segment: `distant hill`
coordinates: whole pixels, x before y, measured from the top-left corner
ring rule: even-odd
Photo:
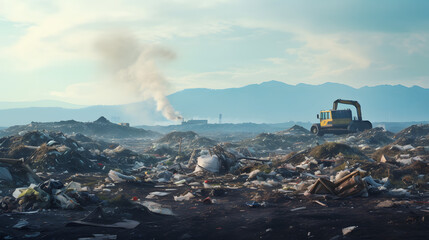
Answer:
[[[53,107],[70,108],[75,109],[84,107],[85,106],[77,105],[65,102],[52,100],[41,100],[39,101],[35,101],[29,102],[31,101],[13,102],[0,102],[0,109],[7,109],[20,108],[41,107]]]
[[[127,138],[131,137],[138,138],[153,138],[161,136],[156,132],[139,128],[128,127],[112,123],[104,117],[101,117],[93,122],[80,122],[73,120],[54,122],[31,122],[30,124],[13,126],[3,130],[0,130],[0,136],[18,135],[22,132],[37,130],[59,131],[69,135],[78,133],[97,138]]]
[[[223,115],[222,122],[229,123],[282,123],[291,121],[316,122],[316,115],[319,111],[332,108],[332,102],[338,98],[358,100],[362,107],[363,118],[375,122],[420,122],[429,120],[429,109],[426,105],[429,101],[429,89],[413,86],[413,87],[382,85],[371,87],[354,88],[346,85],[334,83],[327,83],[319,85],[310,85],[306,84],[290,85],[276,81],[271,81],[258,84],[254,84],[238,88],[220,89],[186,89],[167,96],[171,103],[186,119],[207,119],[212,123],[217,123],[219,114]],[[0,110],[0,126],[10,126],[20,124],[26,124],[32,121],[43,122],[49,122],[73,119],[77,121],[90,121],[100,116],[105,116],[113,122],[128,122],[132,125],[140,125],[173,124],[165,120],[160,113],[156,111],[156,104],[151,100],[132,104],[111,106],[95,106],[73,109],[62,107],[39,107],[4,109]],[[340,105],[340,108],[350,108],[355,115],[355,110],[352,106]]]

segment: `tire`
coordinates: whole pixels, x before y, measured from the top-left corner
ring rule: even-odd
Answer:
[[[312,126],[311,128],[311,132],[316,135],[319,133],[317,132],[319,132],[317,127],[316,126]]]
[[[316,135],[318,136],[322,136],[325,134],[319,129],[321,128],[317,125],[313,125],[311,128],[311,132]]]

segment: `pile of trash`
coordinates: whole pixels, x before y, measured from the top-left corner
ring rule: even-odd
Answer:
[[[342,198],[347,197],[361,196],[366,197],[370,194],[384,193],[396,196],[400,194],[410,195],[412,191],[421,188],[415,185],[398,185],[396,175],[403,177],[410,173],[403,168],[392,169],[389,175],[383,176],[375,171],[374,172],[379,179],[374,179],[371,175],[372,171],[381,167],[373,160],[369,158],[357,149],[344,144],[328,142],[319,146],[293,154],[289,154],[289,158],[281,160],[273,158],[262,159],[246,157],[232,149],[228,149],[221,145],[193,153],[189,160],[188,164],[177,162],[173,165],[168,166],[160,164],[148,171],[145,180],[158,182],[164,184],[173,184],[178,187],[187,185],[193,189],[222,189],[226,188],[233,189],[245,188],[254,189],[271,189],[280,194],[296,194],[301,193],[313,195],[327,194]],[[173,196],[175,201],[191,201],[199,196],[199,190]],[[155,192],[146,198],[169,196],[168,192]],[[224,183],[217,183],[205,180],[201,182],[201,177],[210,179],[214,175]],[[261,206],[265,203],[254,200],[250,206]],[[420,166],[419,173],[428,172],[428,167]],[[235,180],[232,186],[226,179],[231,177]],[[427,176],[421,179],[427,181]]]
[[[361,148],[368,146],[375,148],[389,144],[393,142],[394,133],[388,131],[383,128],[379,127],[375,127],[377,128],[368,129],[364,131],[356,133],[349,134],[344,138],[342,138],[346,140],[342,142],[344,142],[350,145],[357,146]]]
[[[367,158],[362,152],[355,148],[353,148],[345,144],[338,143],[332,142],[327,142],[323,144],[315,147],[310,150],[309,155],[315,158],[322,159],[327,159],[335,157],[339,155],[341,155],[346,158],[364,159],[368,159]]]
[[[18,159],[0,158],[0,195],[12,193],[9,190],[19,187],[27,186],[31,184],[35,184],[41,182],[41,180],[38,175],[33,172],[28,166],[29,165],[25,164],[23,159]]]
[[[424,124],[426,125],[413,125],[395,134],[394,139],[396,139],[395,143],[393,144],[402,145],[412,145],[415,147],[419,146],[423,146],[427,148],[429,147],[429,124]]]
[[[207,151],[202,151],[197,159],[197,161],[194,172],[198,172],[205,171],[213,173],[219,173],[224,174],[229,172],[233,172],[239,168],[239,164],[238,160],[239,154],[235,152],[235,153],[225,150],[221,145],[217,145]]]
[[[396,141],[379,149],[373,153],[373,158],[378,161],[385,163],[393,164],[398,166],[409,165],[417,161],[425,162],[429,161],[429,124],[424,125],[414,125],[401,131],[394,136]]]
[[[320,143],[324,142],[323,138],[310,134],[297,134],[269,133],[262,133],[251,139],[247,139],[240,142],[238,144],[239,147],[243,147],[252,148],[254,152],[261,156],[268,155],[271,153],[283,154],[304,149],[315,146]]]
[[[133,164],[137,161],[145,162],[150,157],[138,154],[117,144],[108,144],[102,141],[95,141],[81,134],[76,134],[70,137],[60,132],[36,131],[24,132],[21,135],[15,136],[4,137],[0,139],[0,157],[17,159],[24,158],[25,162],[34,170],[44,172],[90,172],[102,170],[106,164],[114,165],[129,164]]]
[[[429,179],[428,173],[429,169],[429,150],[424,146],[419,146],[415,147],[411,145],[405,145],[391,144],[379,149],[372,154],[373,158],[382,165],[378,167],[381,168],[388,169],[388,171],[384,171],[384,175],[388,175],[392,183],[397,186],[421,189],[429,189],[428,183]],[[380,172],[382,170],[378,169],[376,171]]]
[[[113,159],[118,162],[129,163],[133,163],[138,160],[142,162],[141,156],[135,152],[125,148],[121,146],[118,146],[113,149],[108,148],[103,150],[102,154],[110,159]]]
[[[155,142],[156,145],[166,145],[171,148],[176,149],[182,148],[180,150],[187,149],[199,149],[203,148],[212,147],[218,143],[214,140],[208,138],[200,136],[196,133],[192,131],[188,131],[184,132],[175,131],[165,135],[165,136]]]
[[[150,148],[145,150],[145,153],[148,154],[152,154],[160,157],[163,158],[175,155],[178,153],[178,150],[176,150],[170,147],[169,146],[168,144],[164,144],[154,143]]]
[[[67,136],[71,139],[75,141],[81,146],[85,148],[93,151],[97,150],[102,152],[105,149],[113,149],[119,146],[119,144],[115,143],[109,143],[102,140],[95,140],[84,135],[80,133],[74,133],[76,134],[69,135]]]
[[[32,169],[36,169],[40,171],[85,171],[93,171],[99,169],[96,163],[91,160],[97,161],[99,158],[90,153],[88,150],[82,147],[75,141],[67,137],[60,132],[34,131],[24,133],[20,136],[5,137],[0,139],[0,145],[1,149],[0,153],[0,157],[9,158],[24,158],[26,162]]]
[[[99,203],[100,201],[96,195],[89,193],[87,187],[82,187],[80,183],[75,182],[71,182],[65,185],[61,181],[50,179],[46,181],[38,184],[32,184],[27,187],[18,188],[13,192],[12,197],[8,196],[3,197],[0,201],[1,211],[6,212],[19,211],[17,212],[37,211],[43,209],[53,208],[70,209],[79,209],[84,205],[94,203]]]
[[[388,145],[376,151],[373,155],[374,159],[381,162],[399,165],[408,165],[415,161],[423,161],[428,159],[427,152],[424,147],[418,147],[416,148],[411,145],[403,145],[405,146],[397,145]]]
[[[30,166],[38,171],[48,171],[52,172],[56,171],[79,172],[97,171],[101,169],[99,165],[98,165],[89,158],[88,158],[78,150],[77,151],[63,146],[49,146],[45,144],[39,146],[33,154],[27,158],[27,160]]]
[[[323,164],[323,166],[334,166],[337,170],[341,170],[348,165],[351,165],[359,163],[364,163],[373,162],[373,160],[369,158],[358,149],[349,146],[345,144],[333,142],[325,142],[324,144],[316,146],[312,148],[307,149],[296,152],[293,152],[287,155],[281,155],[274,158],[274,162],[276,166],[287,164],[300,165],[307,164],[308,159],[312,159],[318,164]]]

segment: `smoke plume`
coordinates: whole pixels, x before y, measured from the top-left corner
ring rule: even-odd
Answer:
[[[114,76],[114,80],[121,85],[121,88],[126,89],[127,93],[136,95],[141,100],[145,100],[152,98],[156,101],[157,111],[161,112],[163,116],[170,120],[179,120],[183,118],[180,115],[172,106],[166,96],[169,84],[165,77],[162,74],[158,66],[162,62],[175,60],[175,53],[168,49],[158,46],[140,45],[133,36],[126,32],[115,32],[104,36],[99,39],[96,44],[96,50],[102,59],[107,70]]]

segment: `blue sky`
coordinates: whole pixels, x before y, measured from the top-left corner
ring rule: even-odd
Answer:
[[[7,1],[0,0],[0,78],[2,82],[0,101],[30,101],[46,99],[54,99],[83,105],[102,104],[118,104],[139,101],[142,96],[123,91],[109,80],[109,73],[102,70],[94,46],[103,34],[117,31],[133,36],[141,45],[160,46],[176,54],[174,60],[156,63],[169,84],[167,94],[186,88],[227,88],[273,80],[281,81],[290,84],[336,82],[358,87],[384,84],[429,87],[429,1],[400,1],[390,0],[368,1],[290,1],[217,0],[209,1],[186,0],[128,1]]]

